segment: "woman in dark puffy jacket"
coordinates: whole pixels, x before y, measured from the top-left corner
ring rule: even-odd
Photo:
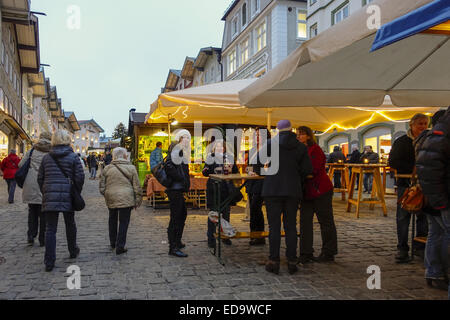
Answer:
[[[228,165],[227,162],[231,162],[231,155],[226,153],[223,144],[223,140],[218,140],[213,143],[212,148],[213,152],[208,154],[205,167],[202,172],[205,177],[208,177],[212,174],[222,174],[227,166],[230,174],[234,174],[239,172],[233,160],[233,165]],[[207,183],[207,206],[209,210],[216,211],[214,195],[214,182],[210,177]],[[214,237],[215,225],[208,217],[208,229],[207,233],[208,241],[208,246],[215,249],[216,241]],[[220,189],[221,191],[220,197],[222,202],[229,197],[228,183],[222,180]],[[223,218],[229,222],[230,220],[230,204],[222,209]],[[230,246],[232,243],[230,239],[224,239],[223,243]]]
[[[79,254],[80,250],[77,245],[76,240],[77,231],[72,203],[71,188],[71,183],[67,176],[72,180],[76,189],[81,193],[83,186],[85,177],[84,172],[78,157],[74,152],[70,145],[72,140],[68,132],[64,130],[59,130],[53,134],[51,143],[52,147],[50,153],[44,156],[38,174],[38,182],[42,195],[42,210],[45,214],[46,221],[45,258],[46,271],[49,272],[53,270],[56,258],[56,235],[59,213],[62,212],[64,216],[68,246],[71,259],[75,259]],[[65,174],[61,171],[64,170]]]
[[[299,262],[303,264],[314,261],[323,262],[334,261],[334,256],[338,253],[337,244],[337,233],[333,213],[333,207],[332,203],[333,195],[333,185],[327,174],[325,169],[326,159],[325,154],[315,141],[315,137],[311,129],[307,127],[300,127],[298,130],[298,140],[307,146],[309,155],[313,166],[313,175],[306,182],[306,190],[305,195],[301,203],[300,228],[300,255]],[[322,238],[322,252],[318,258],[313,257],[313,219],[314,213],[316,214],[320,225]]]
[[[448,274],[447,272],[449,264],[448,257],[450,246],[450,107],[433,128],[426,135],[418,145],[416,151],[417,159],[416,163],[419,180],[421,186],[429,207],[424,210],[427,215],[429,229],[425,253],[426,278],[428,285],[437,287],[446,290],[450,290]]]
[[[168,176],[172,181],[171,186],[167,188],[166,192],[168,196],[170,204],[170,220],[168,229],[169,251],[169,255],[182,258],[189,256],[181,250],[186,246],[181,242],[187,215],[187,210],[184,195],[190,188],[190,180],[188,163],[190,162],[190,148],[191,136],[188,130],[180,130],[175,138],[176,143],[173,143],[169,148],[168,156],[166,160],[166,172]]]

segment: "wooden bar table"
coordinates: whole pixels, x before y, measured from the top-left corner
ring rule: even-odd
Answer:
[[[370,209],[373,210],[376,204],[380,204],[383,210],[384,216],[387,217],[387,210],[385,200],[385,194],[383,184],[381,177],[380,169],[387,167],[387,165],[381,164],[349,164],[346,166],[352,167],[352,175],[350,181],[350,186],[348,202],[347,207],[347,212],[351,212],[352,205],[356,205],[356,217],[359,218],[360,209],[360,205],[364,203],[370,205]],[[374,178],[371,198],[366,200],[362,199],[362,193],[364,174],[373,174]],[[355,189],[356,179],[356,174],[359,174],[358,196],[356,200],[353,198]]]
[[[346,193],[348,192],[349,182],[349,166],[344,163],[329,163],[328,166],[329,170],[328,175],[334,186],[334,174],[337,172],[341,172],[341,188],[334,188],[334,192],[337,193],[341,193],[342,195],[342,200],[345,201],[346,199]]]
[[[218,230],[217,235],[216,247],[214,249],[213,255],[217,256],[218,260],[220,264],[225,265],[222,259],[221,246],[222,235],[221,234],[221,213],[223,208],[229,205],[232,201],[232,195],[226,199],[222,201],[220,198],[221,192],[221,186],[223,181],[228,182],[239,182],[242,184],[236,188],[240,191],[245,185],[247,180],[262,180],[265,178],[263,176],[244,174],[231,174],[227,175],[221,174],[212,174],[209,176],[213,181],[214,201],[214,205],[216,210],[219,214],[219,218],[217,226]]]

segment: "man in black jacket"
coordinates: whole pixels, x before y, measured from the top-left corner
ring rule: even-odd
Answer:
[[[184,195],[190,188],[190,183],[189,168],[188,164],[190,160],[190,148],[191,136],[188,130],[180,130],[174,140],[178,142],[172,144],[169,148],[169,154],[166,160],[166,173],[172,180],[172,185],[167,188],[166,192],[168,196],[170,204],[170,220],[168,229],[169,251],[169,255],[184,258],[189,256],[180,250],[186,246],[181,242],[187,215],[187,210]]]
[[[425,258],[426,274],[426,278],[429,285],[435,285],[441,288],[449,290],[449,300],[450,298],[450,289],[448,277],[448,257],[450,253],[450,107],[439,121],[427,135],[422,143],[417,146],[417,171],[423,192],[429,204],[434,210],[426,210],[429,227],[429,231],[426,248]]]
[[[394,143],[389,156],[389,166],[397,170],[397,174],[412,174],[415,166],[415,152],[413,142],[422,132],[428,128],[429,122],[429,118],[425,115],[421,114],[417,114],[410,120],[410,128],[407,134],[397,139]],[[408,237],[411,214],[407,211],[401,208],[401,204],[397,204],[397,220],[398,252],[395,258],[398,263],[403,263],[411,261],[408,254],[409,250]],[[424,214],[417,214],[417,237],[427,237],[428,229],[426,218]],[[397,179],[397,196],[400,199],[410,184],[410,179]],[[424,248],[424,244],[418,244],[414,249],[418,255],[422,255]]]
[[[362,153],[360,158],[360,162],[366,164],[378,164],[379,162],[379,157],[378,153],[374,152],[372,146],[365,146],[364,149],[364,153]],[[364,184],[364,192],[367,192],[369,195],[372,191],[373,185],[373,174],[371,173],[365,173],[364,176],[363,180]]]
[[[272,154],[271,166],[276,166],[277,155],[279,161],[278,172],[265,178],[263,185],[262,194],[266,204],[269,227],[270,235],[269,233],[270,255],[269,260],[266,265],[266,271],[278,274],[280,262],[281,224],[281,216],[283,216],[283,223],[286,235],[286,254],[288,261],[288,269],[290,274],[297,272],[297,258],[296,254],[297,248],[297,214],[299,202],[302,198],[304,181],[313,171],[312,164],[305,145],[299,142],[296,136],[292,131],[290,120],[282,120],[278,124],[279,135],[268,141],[261,154],[267,154],[266,151],[271,149],[272,145],[278,144],[279,148],[279,155]]]
[[[333,153],[331,153],[328,162],[331,163],[345,163],[345,156],[339,146],[335,146],[334,149]],[[341,180],[342,176],[341,175],[341,171],[335,171],[334,176],[334,187],[338,189],[342,188],[341,184]]]

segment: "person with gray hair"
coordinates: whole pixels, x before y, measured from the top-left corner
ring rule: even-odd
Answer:
[[[116,250],[116,254],[119,255],[126,253],[128,251],[125,247],[127,235],[132,209],[136,209],[140,207],[142,203],[142,191],[140,185],[139,178],[135,166],[129,162],[128,157],[127,150],[123,148],[117,148],[113,150],[112,161],[110,165],[106,166],[102,173],[99,185],[100,193],[105,197],[105,201],[109,211],[109,235],[111,248]]]
[[[14,178],[16,173],[19,168],[20,158],[16,154],[16,149],[11,149],[9,155],[0,163],[0,168],[3,173],[3,179],[7,182],[8,192],[8,200],[9,204],[14,204],[14,198],[16,186],[16,182]]]
[[[72,139],[68,132],[64,130],[58,130],[53,134],[51,142],[52,147],[49,154],[45,155],[40,166],[38,176],[38,182],[42,195],[42,210],[45,214],[46,223],[45,252],[45,257],[44,261],[47,272],[53,271],[56,259],[56,236],[59,214],[61,211],[63,213],[66,229],[66,236],[71,259],[78,257],[80,250],[76,243],[77,231],[74,212],[72,193],[72,184],[77,192],[81,193],[84,183],[85,175],[77,154],[75,154],[71,146]]]
[[[402,174],[411,175],[416,165],[415,149],[413,143],[429,125],[429,117],[423,114],[419,113],[412,117],[410,121],[410,128],[406,134],[395,141],[389,156],[389,166],[397,171],[398,174]],[[411,213],[401,208],[401,204],[398,204],[396,222],[397,222],[398,252],[395,258],[397,263],[406,263],[410,261],[409,252],[408,236],[411,217]],[[426,216],[421,212],[417,215],[417,237],[427,237],[428,231],[428,226]],[[403,196],[410,184],[410,179],[401,178],[397,180],[397,195],[399,200]],[[423,257],[425,247],[423,244],[415,244],[414,253]]]
[[[22,199],[25,204],[28,204],[28,231],[27,235],[28,239],[28,243],[31,247],[34,243],[34,240],[37,236],[39,231],[39,239],[40,247],[44,247],[45,243],[45,215],[42,211],[42,194],[37,181],[38,173],[41,163],[45,155],[49,153],[51,148],[51,141],[52,135],[49,133],[45,132],[40,135],[39,140],[20,162],[19,167],[24,166],[27,162],[31,158],[28,172],[23,187]]]

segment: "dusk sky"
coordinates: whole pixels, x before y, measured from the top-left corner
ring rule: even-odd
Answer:
[[[50,77],[51,85],[55,85],[65,111],[74,111],[79,120],[95,119],[110,137],[115,126],[120,122],[128,126],[128,113],[130,108],[135,107],[138,112],[148,112],[151,104],[157,97],[165,83],[169,69],[181,69],[186,56],[196,56],[200,48],[211,46],[221,47],[224,23],[220,20],[232,0],[134,0],[120,1],[98,0],[32,0],[32,11],[47,13],[47,17],[39,15],[41,63],[52,65],[45,68],[45,77]],[[76,26],[76,11],[78,7],[80,11],[80,30]],[[68,12],[71,6],[75,6],[75,10]]]

